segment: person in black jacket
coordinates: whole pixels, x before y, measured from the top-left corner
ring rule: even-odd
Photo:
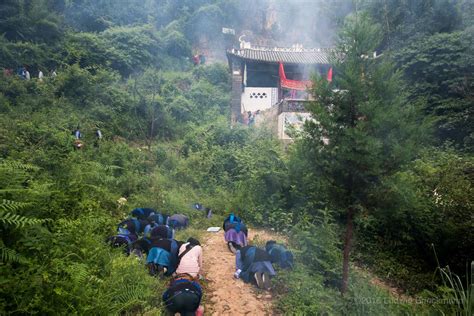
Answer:
[[[196,312],[200,306],[202,295],[202,289],[199,283],[190,276],[185,274],[179,274],[171,280],[169,287],[163,294],[162,298],[168,312],[173,313],[171,314],[179,313],[183,316],[192,316],[196,315]]]
[[[236,278],[240,278],[245,282],[255,282],[259,288],[270,290],[271,285],[270,278],[276,274],[271,263],[271,258],[265,250],[254,246],[246,246],[239,248],[236,253],[236,271],[234,275]]]

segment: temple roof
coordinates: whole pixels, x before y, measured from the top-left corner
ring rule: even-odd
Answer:
[[[330,49],[305,49],[300,47],[284,48],[253,47],[251,48],[244,48],[228,50],[227,53],[228,58],[236,58],[251,61],[259,61],[275,63],[282,62],[288,64],[329,64],[329,58]]]

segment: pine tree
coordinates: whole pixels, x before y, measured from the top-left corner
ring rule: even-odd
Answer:
[[[392,174],[413,157],[417,143],[423,139],[417,129],[421,126],[416,122],[417,112],[414,106],[407,103],[399,73],[395,71],[387,56],[375,58],[373,54],[381,39],[379,27],[363,14],[358,13],[348,18],[340,35],[334,59],[336,73],[335,80],[329,84],[325,79],[315,79],[313,91],[316,101],[311,104],[310,108],[315,120],[307,125],[307,132],[305,140],[312,155],[315,175],[327,180],[327,187],[328,204],[344,213],[346,229],[344,240],[342,285],[341,290],[342,295],[347,291],[348,285],[350,251],[353,239],[353,228],[354,218],[358,212],[370,210],[371,193],[385,176]]]

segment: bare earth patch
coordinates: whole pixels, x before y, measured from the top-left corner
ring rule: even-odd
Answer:
[[[262,291],[250,284],[246,284],[242,280],[234,279],[233,275],[235,271],[235,257],[228,249],[224,239],[223,232],[216,233],[208,233],[205,239],[206,241],[203,247],[204,263],[203,271],[204,276],[208,281],[208,285],[206,294],[207,300],[205,307],[205,314],[210,315],[273,315],[272,306],[272,292]],[[251,245],[253,240],[260,246],[266,241],[271,239],[280,240],[285,239],[281,236],[262,230],[249,229],[249,238]]]

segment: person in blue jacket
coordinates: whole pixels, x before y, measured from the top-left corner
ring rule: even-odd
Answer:
[[[249,245],[238,249],[236,253],[236,271],[234,275],[235,278],[240,278],[247,283],[255,283],[259,288],[269,290],[271,287],[271,283],[270,278],[276,274],[271,263],[271,258],[265,250],[254,246]]]

